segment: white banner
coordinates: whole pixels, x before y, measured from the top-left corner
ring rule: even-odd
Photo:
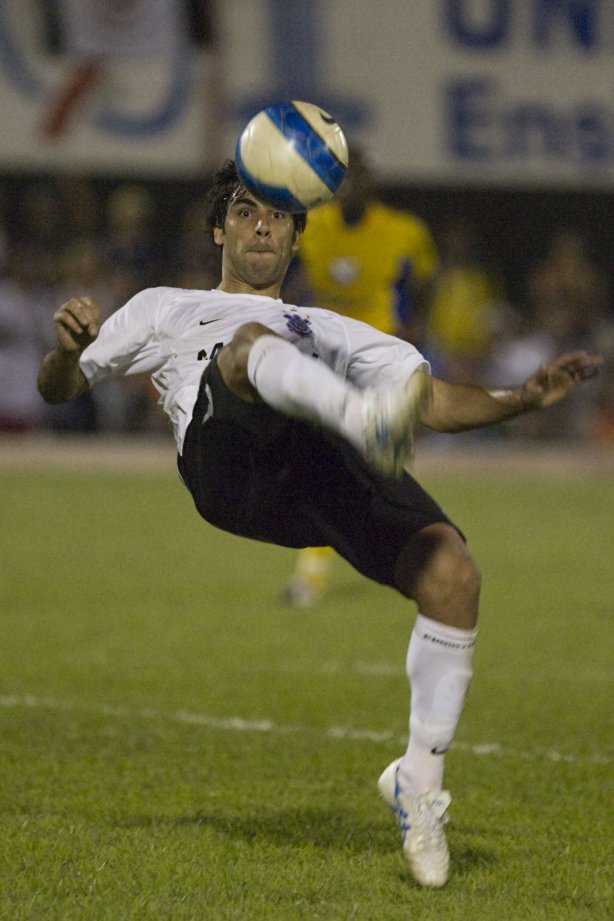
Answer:
[[[189,39],[185,0],[52,0],[46,12],[58,11],[53,23],[60,49],[53,53],[44,38],[45,0],[1,0],[0,5],[0,109],[3,129],[0,135],[0,166],[6,170],[87,171],[92,173],[187,176],[204,171],[208,154],[219,157],[217,124],[213,116],[219,106],[215,74],[210,64],[210,53]]]
[[[83,55],[49,56],[41,46],[35,0],[5,0],[0,6],[0,100],[3,129],[0,139],[0,166],[7,168],[72,168],[77,164],[96,171],[192,175],[232,152],[241,125],[261,106],[279,99],[296,98],[319,103],[337,118],[351,138],[366,144],[385,178],[409,182],[610,189],[614,182],[614,0],[379,0],[217,0],[222,43],[212,64],[192,47],[149,49],[124,60],[105,54],[95,69],[84,67]],[[181,0],[64,0],[78,7],[143,9],[143,4],[182,5]],[[51,115],[59,115],[60,130],[56,130]]]
[[[55,0],[58,11],[58,25],[63,34],[68,50],[79,55],[91,57],[102,57],[122,55],[136,56],[151,53],[170,53],[176,49],[180,41],[183,26],[181,6],[174,0]]]

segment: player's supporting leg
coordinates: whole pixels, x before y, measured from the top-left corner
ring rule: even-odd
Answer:
[[[472,675],[472,661],[477,632],[476,627],[480,582],[479,573],[458,533],[450,525],[436,524],[423,529],[406,546],[397,563],[397,586],[403,593],[417,601],[420,611],[411,636],[407,657],[407,673],[411,688],[410,737],[406,753],[384,771],[378,782],[381,795],[396,814],[401,826],[404,854],[415,878],[425,886],[441,886],[447,881],[449,870],[449,855],[443,827],[451,796],[442,790],[445,753],[450,745],[460,718]]]
[[[320,600],[326,588],[328,575],[335,555],[331,547],[307,547],[298,552],[293,573],[282,594],[283,600],[294,607],[303,608],[312,606]]]
[[[413,430],[418,409],[430,396],[428,381],[426,375],[413,375],[399,391],[359,390],[337,375],[323,363],[303,354],[290,343],[261,324],[248,323],[238,329],[231,343],[222,350],[218,357],[218,366],[225,384],[240,398],[253,402],[258,396],[275,409],[290,417],[313,421],[345,437],[376,467],[386,475],[399,476],[413,447]]]

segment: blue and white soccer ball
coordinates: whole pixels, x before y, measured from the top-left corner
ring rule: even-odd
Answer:
[[[293,101],[274,104],[262,110],[249,121],[238,139],[235,160],[240,180],[257,198],[281,210],[289,212],[304,212],[331,199],[343,179],[348,163],[348,147],[343,131],[335,120],[318,106],[310,103]]]

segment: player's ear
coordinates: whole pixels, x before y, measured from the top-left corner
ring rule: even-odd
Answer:
[[[219,246],[223,245],[224,239],[224,232],[222,228],[216,226],[213,230],[213,235],[214,243]]]
[[[299,248],[300,244],[300,240],[302,235],[302,231],[296,230],[295,229],[292,244],[292,251],[297,252]]]

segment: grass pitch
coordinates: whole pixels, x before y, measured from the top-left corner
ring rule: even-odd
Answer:
[[[406,876],[394,821],[378,800],[374,780],[405,745],[408,696],[403,662],[415,610],[392,591],[370,584],[337,560],[330,593],[320,608],[297,614],[277,601],[294,553],[224,535],[201,522],[170,464],[164,471],[37,470],[17,464],[0,470],[2,504],[0,612],[0,918],[9,920],[120,921],[127,919],[218,921],[395,921],[399,919],[597,921],[614,918],[612,872],[613,708],[614,487],[611,471],[583,476],[463,468],[435,473],[424,467],[421,479],[464,530],[485,578],[475,681],[447,766],[447,783],[453,795],[449,833],[453,873],[443,891],[421,890]]]

